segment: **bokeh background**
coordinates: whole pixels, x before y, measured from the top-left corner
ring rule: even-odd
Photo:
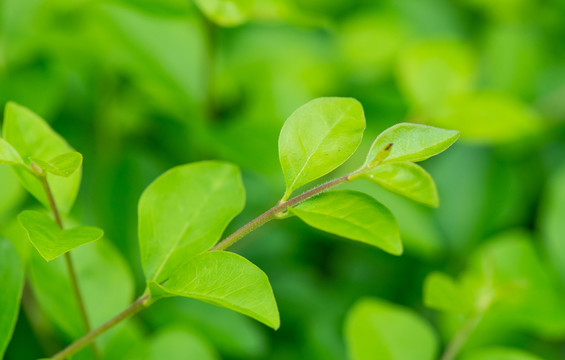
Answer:
[[[105,229],[105,241],[78,249],[75,256],[93,323],[99,324],[127,306],[144,288],[137,241],[137,201],[144,188],[161,173],[176,165],[207,159],[223,159],[241,166],[247,191],[247,206],[226,231],[230,232],[279,201],[284,188],[276,144],[283,121],[299,106],[319,96],[352,96],[363,104],[368,124],[359,153],[329,177],[333,177],[359,166],[372,140],[384,129],[403,120],[461,130],[461,140],[447,152],[423,164],[437,181],[442,206],[431,210],[361,181],[346,186],[369,192],[393,210],[399,222],[406,251],[400,258],[314,230],[293,219],[269,223],[232,247],[267,272],[281,311],[282,327],[276,332],[238,314],[186,299],[164,300],[99,340],[107,359],[281,359],[340,360],[348,357],[342,328],[346,312],[357,300],[371,295],[414,309],[435,327],[445,345],[457,329],[457,318],[425,308],[421,290],[427,274],[438,269],[457,278],[477,266],[477,259],[497,253],[497,269],[517,287],[510,301],[492,309],[464,347],[463,353],[490,346],[522,348],[545,359],[565,359],[565,0],[247,0],[230,18],[208,16],[191,0],[0,0],[0,105],[13,100],[40,114],[85,157],[82,187],[72,215],[78,221]],[[62,265],[42,263],[25,245],[15,214],[38,204],[23,191],[8,166],[0,166],[0,235],[11,239],[29,263],[22,310],[6,358],[12,360],[46,357],[83,333]],[[86,350],[75,358],[92,358]]]

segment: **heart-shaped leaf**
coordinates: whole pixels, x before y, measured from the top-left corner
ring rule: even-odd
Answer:
[[[239,25],[245,22],[248,18],[252,9],[253,0],[195,0],[196,4],[205,15],[212,21],[220,26],[231,27]]]
[[[239,312],[251,317],[275,329],[279,329],[280,323],[279,313],[276,303],[268,278],[264,272],[246,259],[234,253],[222,251],[209,251],[192,258],[181,266],[177,270],[163,286],[155,282],[150,282],[150,290],[154,298],[174,295],[194,298]]]
[[[98,228],[89,226],[79,226],[71,229],[65,230],[60,229],[56,222],[51,219],[48,215],[42,212],[28,210],[21,212],[18,218],[26,232],[30,241],[35,247],[43,258],[48,261],[52,260],[69,251],[80,246],[97,240],[103,237],[104,231]]]
[[[396,255],[402,254],[403,250],[397,223],[393,215],[386,207],[370,196],[356,191],[342,190],[323,193],[306,201],[288,210],[312,227],[350,239],[360,241],[380,248],[387,252]]]
[[[243,209],[245,201],[245,192],[238,167],[228,163],[211,161],[179,166],[168,171],[152,183],[143,193],[139,202],[139,238],[142,262],[145,274],[148,280],[154,280],[160,283],[168,278],[175,269],[190,258],[211,248],[217,241],[230,221]]]

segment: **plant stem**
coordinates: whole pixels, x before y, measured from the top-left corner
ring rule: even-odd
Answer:
[[[287,201],[282,201],[245,225],[220,242],[210,250],[223,250],[231,246],[246,235],[266,223],[275,218],[281,212],[292,206],[296,205],[307,199],[323,192],[339,184],[349,181],[351,176],[356,173],[350,173],[339,178],[329,181]]]
[[[454,360],[466,341],[482,319],[483,315],[482,313],[479,313],[474,316],[470,318],[466,321],[455,335],[447,347],[440,360]]]
[[[51,360],[62,360],[68,358],[86,346],[94,341],[97,337],[129,317],[137,313],[146,307],[146,303],[149,299],[151,295],[147,294],[140,297],[128,308],[116,316],[99,327],[93,330],[58,353],[51,357]]]
[[[86,332],[90,332],[91,328],[84,301],[79,288],[78,279],[70,252],[64,254],[66,264],[71,282],[71,286],[78,305],[79,312]],[[56,222],[61,229],[65,229],[64,228],[61,216],[55,201],[53,193],[48,183],[46,175],[41,172],[42,171],[34,166],[33,169],[38,177],[41,181],[52,211]],[[93,342],[92,347],[96,358],[100,358],[98,349]]]
[[[243,226],[226,238],[217,244],[211,251],[218,250],[223,250],[234,244],[240,239],[251,232],[274,218],[289,207],[296,205],[307,199],[319,194],[335,186],[350,180],[352,176],[357,174],[360,170],[354,172],[335,179],[318,186],[306,192],[287,201],[280,202],[275,206]],[[127,309],[96,329],[91,331],[86,335],[52,357],[51,360],[60,360],[65,359],[72,355],[95,340],[98,336],[130,316],[149,306],[146,302],[150,299],[150,294],[146,294],[139,298]]]

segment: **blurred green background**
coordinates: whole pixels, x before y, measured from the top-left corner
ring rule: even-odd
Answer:
[[[427,274],[438,269],[455,277],[479,267],[481,257],[497,257],[499,270],[521,287],[517,299],[493,308],[464,347],[463,353],[494,345],[524,349],[545,359],[565,359],[565,0],[248,0],[227,16],[207,12],[206,1],[174,0],[0,0],[0,105],[12,100],[32,109],[50,122],[85,157],[83,182],[73,217],[83,223],[104,228],[107,240],[76,250],[79,272],[95,325],[101,323],[128,305],[144,288],[137,241],[137,201],[144,188],[161,173],[176,165],[207,159],[224,159],[241,166],[247,191],[247,207],[228,229],[228,234],[278,201],[285,188],[278,160],[277,141],[282,122],[299,106],[319,96],[351,96],[363,103],[368,125],[360,151],[332,176],[337,176],[359,165],[377,133],[398,122],[409,121],[460,130],[463,138],[447,152],[423,164],[437,181],[441,202],[439,209],[428,209],[361,181],[346,186],[369,192],[393,210],[399,222],[406,251],[400,258],[314,230],[294,219],[267,224],[232,248],[262,268],[269,275],[281,313],[282,327],[275,332],[241,315],[186,299],[163,300],[99,340],[107,359],[346,359],[343,325],[346,311],[361,297],[377,297],[412,308],[437,328],[444,345],[453,336],[458,319],[423,307],[422,285]],[[23,209],[38,205],[26,195],[8,166],[0,166],[0,235],[11,239],[28,263],[28,276],[21,313],[6,359],[36,359],[53,353],[82,333],[78,317],[69,316],[75,309],[62,264],[42,262],[30,251],[14,216]],[[75,358],[92,358],[86,350]]]

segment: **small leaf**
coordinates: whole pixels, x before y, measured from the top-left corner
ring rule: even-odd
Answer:
[[[0,302],[0,358],[2,358],[10,340],[15,326],[19,311],[19,306],[23,288],[24,280],[24,267],[16,251],[10,241],[6,239],[0,239],[0,277],[1,281]]]
[[[533,354],[528,353],[518,349],[505,348],[501,347],[494,347],[490,348],[485,348],[474,350],[468,353],[465,353],[466,356],[462,356],[462,360],[542,360],[542,358],[537,356]]]
[[[408,123],[399,123],[380,134],[372,145],[367,157],[366,164],[371,163],[381,150],[390,144],[393,144],[391,152],[383,162],[402,161],[416,162],[425,160],[444,151],[456,141],[459,136],[459,132],[454,130],[447,130],[424,125]]]
[[[183,360],[187,359],[210,360],[219,360],[220,358],[213,347],[199,334],[180,327],[171,327],[161,330],[150,339],[148,346],[148,355],[147,360],[160,360],[164,359],[171,360]]]
[[[19,165],[23,165],[24,163],[17,151],[5,140],[0,137],[0,164]]]
[[[340,190],[323,193],[317,196],[307,200],[293,208],[288,210],[309,225],[318,229],[354,240],[360,241],[380,248],[387,252],[396,255],[402,254],[403,249],[396,220],[390,211],[375,199],[363,193],[346,190]]]
[[[280,323],[279,313],[276,303],[268,278],[264,272],[246,259],[234,253],[222,251],[203,252],[186,262],[178,269],[164,285],[160,285],[155,282],[150,282],[150,290],[154,298],[159,298],[167,294],[194,298],[239,312],[251,317],[275,329],[279,329]]]
[[[43,170],[47,172],[51,173],[57,176],[68,177],[78,170],[82,164],[83,158],[81,154],[77,152],[70,152],[58,156],[54,158],[49,161],[45,161],[32,157],[29,159]]]
[[[435,359],[438,351],[438,343],[436,335],[430,325],[412,310],[376,299],[363,299],[355,304],[347,315],[345,325],[345,336],[350,360],[372,360],[376,359],[389,360],[430,360]]]
[[[226,27],[231,27],[239,25],[247,21],[248,18],[252,9],[253,0],[195,0],[196,4],[207,17],[218,25]]]
[[[281,131],[279,139],[279,156],[286,183],[286,198],[294,190],[334,170],[344,162],[354,153],[361,141],[365,125],[365,120],[362,106],[357,100],[350,98],[318,98],[304,105],[294,112],[286,121]]]
[[[85,226],[81,226],[66,230],[62,230],[51,218],[44,213],[36,211],[26,210],[21,213],[18,217],[19,221],[26,231],[30,241],[45,260],[50,261],[71,250],[87,243],[95,241],[103,237],[103,230],[95,227]]]
[[[442,273],[437,272],[429,275],[426,279],[424,287],[424,302],[426,306],[439,310],[455,313],[466,313],[472,310],[472,306],[460,287],[452,278]]]
[[[389,190],[413,200],[436,208],[439,204],[439,200],[436,186],[432,178],[424,169],[417,165],[409,162],[402,162],[400,163],[385,163],[370,169],[356,176],[360,178],[364,178],[376,183]]]
[[[31,157],[38,159],[51,159],[60,155],[73,151],[72,147],[42,119],[28,109],[9,101],[5,108],[3,135],[5,140],[9,142],[25,162]],[[69,212],[75,200],[80,184],[82,172],[78,170],[67,178],[59,177],[53,177],[49,173],[47,177],[57,205],[60,212],[65,214]],[[49,201],[40,180],[30,172],[28,168],[20,166],[14,166],[13,168],[25,188],[45,206],[49,208]]]
[[[228,163],[210,161],[179,166],[168,171],[152,183],[143,193],[139,202],[139,238],[142,262],[147,279],[159,282],[166,280],[175,269],[191,257],[209,249],[217,242],[229,222],[243,209],[245,201],[245,193],[238,168]]]

